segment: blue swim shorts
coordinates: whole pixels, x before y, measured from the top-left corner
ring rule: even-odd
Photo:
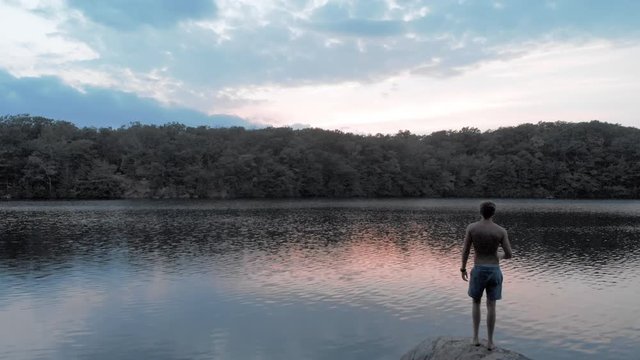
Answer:
[[[500,268],[498,264],[484,264],[482,265],[475,265],[471,271],[470,275],[469,284],[468,295],[475,299],[481,299],[484,291],[486,288],[487,298],[490,300],[500,300],[501,296],[503,277]]]

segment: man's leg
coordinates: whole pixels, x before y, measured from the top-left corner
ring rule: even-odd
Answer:
[[[487,299],[487,323],[488,341],[487,346],[490,351],[494,348],[493,335],[495,327],[496,315],[496,300],[491,300]]]
[[[472,344],[474,345],[478,345],[480,344],[478,335],[479,329],[480,319],[481,321],[480,306],[481,298],[475,299],[474,297],[472,307],[473,329],[473,337]]]

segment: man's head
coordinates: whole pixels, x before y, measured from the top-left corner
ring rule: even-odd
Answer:
[[[492,217],[495,213],[496,209],[496,205],[492,202],[490,201],[486,201],[480,204],[480,212],[482,215],[484,219],[488,219]]]

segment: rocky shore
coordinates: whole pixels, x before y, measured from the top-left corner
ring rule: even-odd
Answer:
[[[400,360],[477,360],[481,359],[486,360],[532,360],[523,355],[503,348],[497,347],[490,351],[484,345],[485,341],[481,346],[472,346],[470,338],[439,337],[437,338],[428,338],[419,344],[404,355]]]

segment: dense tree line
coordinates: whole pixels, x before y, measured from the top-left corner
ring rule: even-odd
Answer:
[[[367,136],[317,129],[268,128],[264,129],[189,127],[176,123],[160,126],[135,124],[117,129],[78,128],[71,123],[24,115],[0,117],[0,197],[13,199],[26,198],[131,198],[356,197],[510,197],[607,198],[640,198],[640,129],[593,121],[586,123],[544,122],[483,132],[473,128],[419,135],[405,131],[392,135]]]

